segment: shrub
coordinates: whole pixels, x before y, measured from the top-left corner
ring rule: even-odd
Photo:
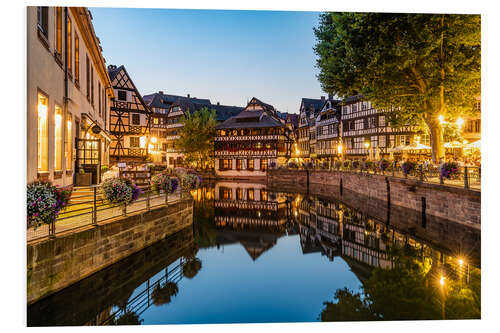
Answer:
[[[360,166],[360,162],[358,160],[354,160],[353,162],[352,160],[352,168],[354,169],[358,169]]]
[[[298,168],[298,165],[294,162],[289,162],[288,165],[289,168],[294,168],[294,169]]]
[[[344,170],[345,169],[350,169],[352,162],[349,160],[345,160],[343,163]]]
[[[372,170],[374,168],[375,164],[373,161],[367,160],[363,162],[363,169],[368,170]]]
[[[151,186],[151,190],[156,193],[163,191],[167,194],[169,194],[174,193],[178,186],[178,180],[176,177],[172,177],[168,175],[165,173],[162,173],[155,175],[152,177],[150,182]]]
[[[42,224],[49,224],[55,221],[61,209],[67,206],[71,195],[71,191],[66,189],[56,187],[49,182],[43,182],[37,181],[27,185],[27,220],[28,226],[33,226],[36,228]]]
[[[136,200],[142,191],[137,185],[133,183],[128,179],[115,178],[111,178],[106,180],[102,183],[102,188],[104,195],[107,201],[111,203],[122,204],[128,204]]]
[[[445,162],[447,163],[443,163],[441,167],[441,176],[448,179],[456,177],[458,175],[459,169],[458,164],[455,162]]]
[[[406,176],[412,172],[415,171],[416,167],[416,162],[410,161],[405,161],[402,165],[402,170],[405,176]]]

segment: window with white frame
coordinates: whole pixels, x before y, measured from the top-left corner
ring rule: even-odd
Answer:
[[[355,121],[355,130],[360,130],[364,129],[364,120],[362,119],[358,119],[356,120]]]

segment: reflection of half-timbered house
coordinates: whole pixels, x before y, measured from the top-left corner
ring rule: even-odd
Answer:
[[[150,134],[151,117],[152,113],[147,106],[123,65],[119,67],[110,64],[108,71],[114,91],[116,97],[112,102],[110,109],[110,132],[112,139],[110,150],[110,160],[113,162],[144,162],[148,156],[149,150],[151,149]]]
[[[215,141],[215,171],[218,176],[231,177],[244,177],[265,176],[267,168],[274,164],[277,166],[285,163],[290,154],[291,143],[289,131],[286,127],[284,122],[278,115],[273,106],[262,102],[254,97],[242,112],[218,125]]]
[[[264,184],[225,182],[218,182],[215,186],[215,221],[218,226],[231,226],[235,227],[252,226],[259,226],[272,227],[283,226],[287,221],[288,216],[286,198],[283,194],[278,194],[268,191]]]
[[[400,146],[405,146],[413,143],[417,136],[422,137],[420,143],[427,143],[426,137],[418,133],[418,128],[411,126],[404,126],[400,128],[392,128],[387,120],[387,114],[391,110],[383,110],[375,109],[369,101],[364,100],[362,95],[357,95],[346,98],[342,104],[342,137],[344,149],[343,153],[347,156],[352,157],[365,157],[371,155],[375,157],[377,153],[381,156],[389,155],[388,148]]]

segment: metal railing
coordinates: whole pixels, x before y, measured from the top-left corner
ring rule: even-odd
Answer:
[[[396,165],[392,162],[387,169],[383,171],[376,166],[364,168],[360,162],[360,165],[356,167],[351,166],[347,167],[341,166],[337,168],[330,166],[325,167],[319,166],[304,167],[304,166],[293,167],[285,166],[280,168],[291,170],[321,170],[356,172],[367,174],[378,174],[390,176],[398,178],[415,179],[419,180],[423,182],[440,184],[457,187],[462,187],[466,189],[471,189],[480,190],[481,186],[481,167],[471,166],[459,166],[457,172],[449,178],[443,177],[440,166],[417,164],[415,169],[407,174],[404,173],[401,165]]]
[[[152,191],[149,185],[140,187],[142,191],[139,195],[138,199],[129,204],[116,204],[110,203],[105,199],[100,185],[77,188],[72,194],[69,203],[60,213],[56,220],[49,224],[44,224],[35,229],[33,226],[28,226],[27,233],[27,240],[28,242],[45,238],[54,238],[57,234],[93,225],[95,226],[99,223],[129,214],[147,211],[162,206],[177,202],[182,199],[184,191],[180,188],[172,194],[166,195],[164,191]]]
[[[139,316],[150,307],[154,303],[154,299],[152,299],[152,291],[158,286],[160,286],[167,282],[179,283],[183,277],[183,268],[187,261],[182,257],[180,257],[177,264],[172,268],[166,267],[163,274],[155,281],[147,280],[146,283],[145,288],[130,299],[127,302],[124,306],[111,313],[109,317],[96,324],[101,325],[107,325],[111,324],[125,314],[129,312],[133,312]]]

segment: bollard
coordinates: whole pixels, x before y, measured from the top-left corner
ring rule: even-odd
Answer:
[[[465,189],[469,189],[468,171],[468,167],[466,166],[464,166],[464,187]]]

